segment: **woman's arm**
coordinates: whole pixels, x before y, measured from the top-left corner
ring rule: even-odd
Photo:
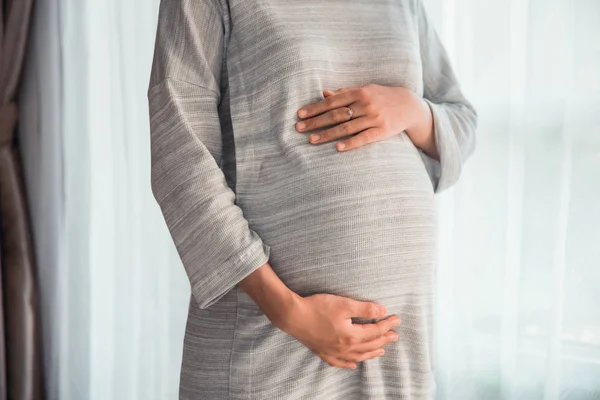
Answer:
[[[217,0],[161,0],[158,27],[148,95],[150,119],[151,155],[151,183],[154,196],[161,209],[167,225],[190,281],[192,292],[200,308],[210,307],[236,285],[246,292],[276,326],[295,337],[332,366],[355,368],[355,363],[380,355],[381,347],[398,337],[391,329],[401,321],[393,316],[372,324],[352,324],[351,317],[380,318],[385,317],[386,309],[371,302],[363,302],[327,294],[299,297],[282,282],[268,263],[270,248],[249,226],[241,210],[235,203],[235,194],[229,187],[219,166],[221,158],[221,128],[218,111],[220,96],[222,61],[225,41],[223,20]]]
[[[423,99],[431,111],[431,120],[425,117],[414,131],[407,131],[408,135],[417,138],[415,144],[422,150],[421,155],[431,179],[435,192],[441,191],[455,184],[461,173],[461,167],[474,150],[476,141],[477,114],[475,109],[463,94],[450,62],[448,55],[425,11],[422,0],[416,0],[420,52],[422,64],[424,92]]]
[[[150,121],[151,159],[151,183],[154,196],[159,205],[190,282],[192,292],[201,308],[207,308],[216,302],[242,279],[267,262],[270,255],[270,247],[250,228],[241,210],[235,203],[235,193],[230,189],[220,167],[222,143],[218,106],[221,99],[221,73],[224,44],[224,28],[218,3],[213,0],[162,0],[160,4],[158,26],[148,94]]]

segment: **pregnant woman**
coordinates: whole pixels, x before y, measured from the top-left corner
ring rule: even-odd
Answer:
[[[180,399],[198,400],[251,399],[344,399],[432,399],[435,392],[432,361],[433,282],[436,256],[436,226],[434,194],[454,184],[474,147],[477,114],[460,89],[444,49],[419,0],[162,0],[148,94],[151,126],[151,186],[192,286],[179,389]]]

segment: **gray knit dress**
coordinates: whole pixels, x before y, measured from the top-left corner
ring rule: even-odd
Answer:
[[[474,146],[477,114],[460,89],[444,49],[419,0],[162,0],[148,94],[151,131],[151,186],[192,286],[180,378],[180,400],[358,399],[431,399],[434,395],[432,352],[433,283],[436,255],[436,224],[434,194],[454,184]],[[400,339],[385,346],[386,355],[359,363],[356,370],[331,367],[293,337],[275,327],[237,283],[268,261],[286,286],[302,296],[324,292],[382,304],[403,320],[396,329]],[[306,133],[296,132],[297,110],[323,98],[322,90],[369,84],[406,87],[425,97],[433,110],[435,138],[442,161],[434,160],[413,145],[405,132],[351,151],[339,152],[334,146],[341,139],[318,145],[310,144]]]

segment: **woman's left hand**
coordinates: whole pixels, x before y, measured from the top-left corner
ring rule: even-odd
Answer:
[[[317,144],[328,142],[345,136],[356,135],[348,139],[337,143],[337,150],[344,151],[352,149],[374,142],[380,141],[405,131],[416,146],[435,157],[437,153],[434,141],[431,110],[428,105],[419,95],[404,87],[392,87],[372,84],[339,89],[335,91],[323,90],[325,98],[300,109],[297,115],[303,119],[296,124],[296,129],[300,132],[306,132],[325,127],[329,128],[309,136],[310,143]],[[349,108],[353,111],[352,115],[348,114]]]

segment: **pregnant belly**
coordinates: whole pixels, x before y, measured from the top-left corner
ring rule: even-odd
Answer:
[[[281,279],[290,289],[303,296],[319,293],[330,293],[361,300],[378,301],[389,307],[407,296],[422,295],[429,290],[433,267],[436,230],[432,186],[418,152],[406,136],[402,134],[381,142],[372,143],[360,148],[345,152],[337,152],[334,141],[318,147],[310,144],[297,146],[295,152],[269,158],[255,175],[251,189],[243,199],[244,213],[252,227],[271,248],[270,264]]]
[[[294,398],[337,398],[338,393],[330,393],[326,390],[358,383],[354,391],[377,391],[369,382],[384,382],[384,386],[402,392],[402,386],[419,387],[433,376],[430,360],[433,274],[436,232],[432,186],[418,152],[404,135],[346,152],[338,152],[332,142],[319,146],[301,143],[269,151],[271,158],[255,151],[254,179],[243,182],[238,200],[251,226],[271,248],[270,263],[277,274],[289,288],[302,296],[320,293],[328,293],[364,301],[374,301],[384,305],[389,313],[400,316],[402,323],[394,329],[402,339],[386,345],[386,356],[362,362],[360,372],[330,367],[298,340],[277,328],[243,290],[236,291],[235,331],[232,348],[231,388],[249,392],[247,399],[283,398],[294,392]],[[353,323],[375,322],[356,316]],[[361,373],[361,379],[353,379],[356,373]]]

